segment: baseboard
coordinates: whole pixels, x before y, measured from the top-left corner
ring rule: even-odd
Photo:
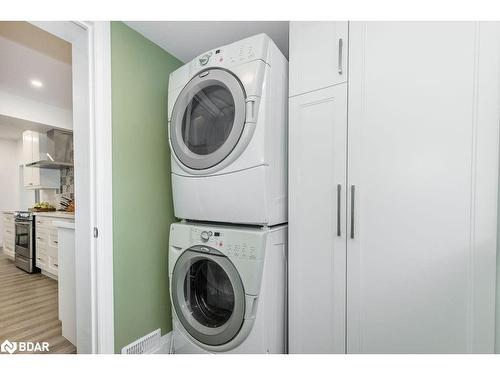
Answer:
[[[56,281],[58,281],[58,276],[56,276],[50,273],[45,271],[46,270],[41,270],[41,274],[50,278]]]
[[[151,354],[170,354],[170,350],[172,338],[172,330],[165,335],[161,337],[160,344],[156,349],[151,352]]]

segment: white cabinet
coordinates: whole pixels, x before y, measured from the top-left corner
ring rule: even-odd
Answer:
[[[291,353],[336,353],[345,351],[345,284],[346,244],[345,240],[346,154],[347,110],[347,84],[342,84],[291,98],[289,107],[290,111],[290,127],[289,134],[290,150],[289,193],[291,198],[289,210],[289,243],[293,245],[293,250],[289,254],[290,275],[289,286],[289,304],[290,340],[289,349]],[[315,337],[315,340],[302,340],[301,337]],[[315,257],[322,260],[315,263]],[[319,222],[322,230],[317,230]],[[326,313],[330,319],[324,319]]]
[[[49,169],[23,166],[23,179],[25,188],[32,189],[60,189],[60,171],[56,169]],[[33,131],[23,131],[23,164],[28,164],[32,162],[38,161],[41,159],[40,150],[40,143],[46,142],[46,135]]]
[[[15,257],[15,229],[14,218],[12,213],[3,213],[2,217],[3,223],[3,253],[13,260]]]
[[[490,353],[494,350],[498,163],[498,145],[500,61],[499,50],[500,28],[497,22],[352,22],[349,27],[349,94],[345,108],[327,107],[336,93],[320,90],[290,98],[289,274],[290,352],[374,353]],[[336,188],[340,183],[340,238],[337,234],[337,209]],[[346,111],[348,120],[343,131],[337,129]],[[344,170],[337,164],[344,159]],[[290,79],[301,74],[295,70]],[[339,324],[343,315],[346,326]]]
[[[73,344],[77,346],[76,333],[76,280],[75,276],[76,272],[75,263],[75,245],[74,222],[65,220],[53,220],[53,224],[57,227],[59,242],[58,246],[59,270],[58,286],[59,286],[58,298],[59,304],[59,318],[62,323],[62,335]]]
[[[52,224],[53,218],[39,215],[36,215],[35,220],[36,242],[36,266],[40,268],[45,273],[54,278],[57,278],[59,269],[58,252],[58,232],[56,227]]]
[[[341,83],[347,81],[347,66],[348,22],[321,22],[295,21],[290,23],[289,50],[290,48],[289,71],[290,76],[289,87],[290,96],[296,95]]]

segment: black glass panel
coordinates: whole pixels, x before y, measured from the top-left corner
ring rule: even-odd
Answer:
[[[185,110],[182,123],[182,138],[189,150],[198,155],[206,155],[214,152],[222,146],[227,139],[233,126],[235,114],[235,104],[231,93],[225,86],[219,85],[211,85],[200,90],[193,98]]]
[[[30,242],[30,234],[29,227],[25,225],[20,224],[16,224],[15,229],[16,227],[15,234],[15,244],[20,247],[29,248]]]
[[[211,260],[207,259],[195,262],[190,268],[185,278],[184,285],[184,292],[188,307],[192,315],[197,321],[205,326],[213,328],[221,326],[228,321],[234,309],[234,291],[230,281],[226,273],[218,264]]]

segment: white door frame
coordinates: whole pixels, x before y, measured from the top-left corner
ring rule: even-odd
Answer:
[[[50,21],[48,22],[30,22],[36,26],[67,41],[72,45],[73,105],[74,154],[75,162],[75,199],[76,203],[75,222],[77,337],[77,353],[114,353],[113,260],[112,203],[112,154],[110,26],[110,22],[88,22]],[[98,229],[97,239],[94,235]]]

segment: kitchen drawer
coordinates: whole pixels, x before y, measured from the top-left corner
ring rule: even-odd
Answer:
[[[6,238],[6,237],[10,238],[14,238],[15,232],[15,230],[13,226],[12,229],[4,226],[3,233],[3,237]]]
[[[11,222],[9,223],[14,223],[14,218],[13,214],[9,213],[10,214],[4,213],[3,215],[4,221]]]
[[[3,240],[5,244],[6,242],[12,244],[13,247],[15,242],[15,237],[14,233],[9,233],[11,232],[4,231]]]
[[[58,233],[57,229],[50,229],[49,232],[49,245],[52,246],[56,247],[57,250],[58,242]]]
[[[8,256],[12,259],[14,259],[15,255],[15,251],[14,244],[13,242],[5,242],[4,240],[3,247],[3,253]]]
[[[36,266],[41,269],[43,270],[47,270],[48,268],[48,255],[46,254],[37,253],[36,258]]]
[[[14,237],[15,233],[15,225],[13,219],[12,221],[5,218],[3,220],[4,229],[3,232],[4,237]]]
[[[37,241],[36,252],[38,254],[48,255],[48,250],[46,246],[40,245]]]
[[[36,227],[41,227],[39,226],[46,227],[51,227],[52,225],[52,218],[40,216],[35,216],[35,221]]]
[[[57,276],[59,275],[59,265],[57,259],[54,259],[49,256],[48,265],[48,269],[46,270],[52,274],[52,275]]]
[[[13,218],[11,218],[4,216],[3,221],[5,227],[14,227],[14,223],[15,223]]]
[[[52,274],[57,276],[58,274],[58,268],[59,264],[58,259],[58,247],[56,246],[50,246],[49,245],[47,255],[48,253],[48,271]]]
[[[49,246],[50,243],[49,238],[49,230],[44,228],[36,228],[36,246],[38,247],[40,246],[45,247]]]
[[[50,231],[51,230],[47,227],[39,227],[41,228],[36,228],[36,234],[39,236],[46,238],[47,240],[47,242],[49,237]]]
[[[12,251],[16,248],[14,240],[14,237],[10,238],[4,238],[3,241],[3,246],[8,249]]]

